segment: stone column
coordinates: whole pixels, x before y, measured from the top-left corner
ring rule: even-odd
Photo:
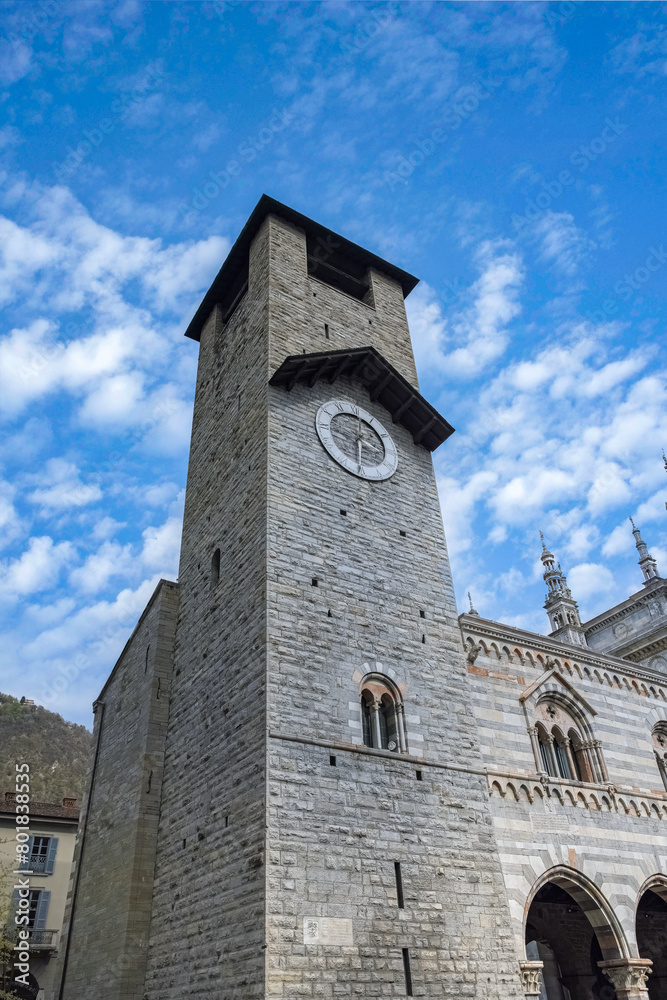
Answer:
[[[615,989],[618,1000],[649,1000],[649,995],[646,983],[652,967],[652,961],[648,959],[636,958],[620,958],[597,963],[599,967],[610,981]]]
[[[552,776],[560,776],[560,774],[554,748],[555,741],[553,736],[547,735],[545,740],[547,749],[547,755],[549,762]]]
[[[604,784],[609,781],[608,773],[602,752],[602,744],[600,740],[593,741],[594,750],[601,775],[601,780]]]
[[[578,780],[576,767],[570,739],[565,737],[563,741],[563,747],[564,747],[572,780]]]
[[[602,783],[602,777],[597,754],[595,750],[594,741],[588,741],[583,743],[582,744],[582,749],[584,749],[592,781],[598,783]]]
[[[524,996],[529,997],[535,997],[539,998],[541,993],[541,973],[544,963],[539,960],[519,961],[521,978]]]
[[[407,744],[404,716],[404,705],[401,703],[395,705],[395,714],[397,723],[397,727],[399,739],[399,747],[402,752],[407,752],[408,747]]]
[[[536,762],[536,768],[539,773],[545,773],[539,743],[538,732],[537,727],[533,726],[528,728],[528,732],[530,739]]]
[[[382,748],[382,742],[379,715],[380,706],[378,701],[374,699],[371,709],[371,720],[375,748]]]

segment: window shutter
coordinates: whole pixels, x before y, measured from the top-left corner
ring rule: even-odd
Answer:
[[[21,855],[21,860],[18,868],[29,868],[29,863],[33,848],[34,842],[34,836],[30,836],[27,843],[28,849],[28,853]]]
[[[46,858],[45,871],[46,874],[53,874],[54,870],[56,855],[58,844],[58,838],[52,837],[49,841]]]
[[[36,910],[34,925],[34,930],[42,930],[46,929],[46,924],[50,900],[51,891],[41,890]]]

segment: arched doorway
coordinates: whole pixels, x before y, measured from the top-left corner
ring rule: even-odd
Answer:
[[[11,989],[16,995],[19,1000],[36,1000],[40,990],[39,983],[33,974],[28,974],[28,985],[16,982],[11,983]]]
[[[527,960],[543,962],[540,1000],[618,1000],[616,991],[597,963],[622,960],[626,952],[622,931],[611,910],[595,886],[578,873],[567,869],[553,869],[546,873],[536,886],[526,916],[525,936]]]
[[[641,957],[652,961],[653,967],[647,983],[649,1000],[667,1000],[667,879],[657,877],[648,881],[640,892],[636,917],[636,929],[638,952]]]

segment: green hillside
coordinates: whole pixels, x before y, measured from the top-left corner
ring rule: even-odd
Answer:
[[[58,803],[67,795],[82,799],[92,744],[92,734],[83,726],[65,721],[61,716],[42,707],[22,704],[16,698],[0,693],[0,795],[15,788],[15,764],[26,762],[30,767],[31,798],[35,801]]]

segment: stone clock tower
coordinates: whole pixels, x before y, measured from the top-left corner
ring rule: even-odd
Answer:
[[[274,997],[468,997],[503,1000],[523,996],[504,887],[482,776],[431,455],[453,430],[420,394],[403,301],[417,279],[270,198],[262,197],[187,330],[200,350],[178,588],[163,581],[101,697],[96,726],[98,747],[72,900],[61,997],[246,1000]],[[118,848],[99,817],[111,815],[133,861],[113,867]],[[110,941],[109,914],[122,896],[127,910]],[[129,743],[143,763],[128,771],[119,763]],[[140,712],[127,734],[129,704]]]

